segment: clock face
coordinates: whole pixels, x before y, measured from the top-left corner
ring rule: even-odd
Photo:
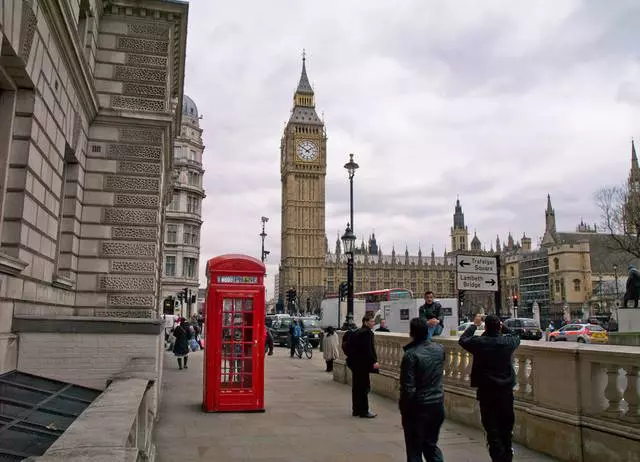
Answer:
[[[318,156],[318,149],[316,145],[312,142],[308,140],[300,142],[297,147],[297,153],[299,158],[306,161],[310,161],[315,160]]]

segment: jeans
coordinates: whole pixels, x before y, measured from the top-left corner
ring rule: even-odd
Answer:
[[[407,462],[422,462],[424,458],[428,462],[444,462],[443,454],[437,445],[440,428],[444,420],[444,407],[443,403],[435,403],[421,407],[420,413],[408,413],[402,414],[402,424],[404,433],[407,459]]]
[[[515,418],[513,404],[514,400],[513,395],[513,390],[510,388],[498,390],[478,390],[478,398],[480,406],[481,421],[486,433],[487,442],[491,458],[493,462],[510,462],[513,460],[512,439],[512,434]]]
[[[295,351],[295,349],[299,341],[299,338],[301,337],[291,337],[290,354],[291,357],[294,357]]]
[[[442,331],[442,326],[439,324],[433,326],[429,326],[428,329],[427,340],[429,341],[431,340],[433,336],[437,336],[441,335]]]
[[[368,370],[362,370],[352,369],[352,412],[354,415],[361,416],[367,415],[369,411],[368,394],[370,391],[370,379]]]

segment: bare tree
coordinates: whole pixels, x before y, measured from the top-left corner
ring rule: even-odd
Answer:
[[[626,186],[614,186],[602,188],[598,191],[595,196],[596,203],[601,212],[602,225],[611,238],[612,248],[626,252],[636,257],[640,258],[640,194],[630,194]]]

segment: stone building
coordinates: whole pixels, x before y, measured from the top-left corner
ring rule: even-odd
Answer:
[[[99,389],[135,357],[145,362],[159,380],[162,360],[161,323],[158,315],[162,264],[162,212],[172,192],[173,144],[180,127],[188,8],[187,3],[168,1],[120,0],[116,2],[65,0],[57,1],[5,0],[0,3],[0,30],[2,37],[0,68],[0,163],[2,170],[0,216],[0,374],[12,369]]]
[[[293,98],[293,107],[281,141],[281,172],[282,192],[281,257],[279,273],[279,281],[280,299],[284,299],[283,293],[293,287],[297,289],[298,300],[304,301],[308,299],[312,301],[313,309],[318,308],[324,292],[326,239],[325,232],[325,181],[327,161],[325,126],[316,113],[314,91],[308,79],[306,68],[306,60],[303,56],[302,70],[299,82]]]
[[[513,297],[519,297],[519,315],[531,315],[533,303],[537,301],[543,322],[582,318],[590,315],[611,313],[615,309],[616,299],[624,293],[624,282],[628,264],[637,262],[633,256],[616,248],[608,234],[597,232],[597,226],[590,226],[581,221],[574,232],[557,232],[555,211],[548,194],[545,212],[545,231],[539,248],[532,250],[530,239],[523,237],[520,245],[507,246],[501,250],[501,272],[502,306],[513,310]]]
[[[493,253],[482,250],[480,240],[475,232],[470,251],[468,241],[469,235],[460,201],[458,198],[455,204],[451,234],[451,246],[457,250],[450,252],[445,251],[443,256],[436,256],[432,247],[430,255],[423,255],[420,247],[417,255],[410,255],[406,247],[404,254],[397,255],[393,246],[391,254],[383,255],[382,248],[378,243],[374,232],[365,243],[364,238],[356,250],[354,258],[354,288],[355,292],[395,288],[408,288],[414,293],[414,297],[421,298],[426,290],[431,290],[439,298],[457,298],[455,258],[457,254],[471,252],[475,254],[491,255]],[[327,294],[337,294],[340,281],[346,281],[347,274],[346,257],[341,250],[340,236],[337,237],[334,252],[327,252],[325,261],[327,274],[326,287]],[[493,306],[493,294],[468,292],[465,296],[465,312],[481,311]]]
[[[198,299],[199,276],[200,230],[202,224],[201,213],[201,203],[204,198],[202,157],[204,148],[202,141],[202,130],[199,125],[199,116],[196,104],[185,94],[182,106],[182,124],[180,132],[175,141],[173,151],[174,173],[174,187],[171,201],[166,208],[164,238],[164,270],[162,278],[162,298],[173,297],[187,288],[189,293]],[[190,303],[174,301],[175,313],[189,315],[198,311],[198,302]]]

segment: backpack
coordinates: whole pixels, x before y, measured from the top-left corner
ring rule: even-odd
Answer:
[[[352,345],[352,341],[354,337],[356,330],[347,330],[344,334],[342,340],[342,350],[345,356],[348,357],[350,356],[350,352]]]

